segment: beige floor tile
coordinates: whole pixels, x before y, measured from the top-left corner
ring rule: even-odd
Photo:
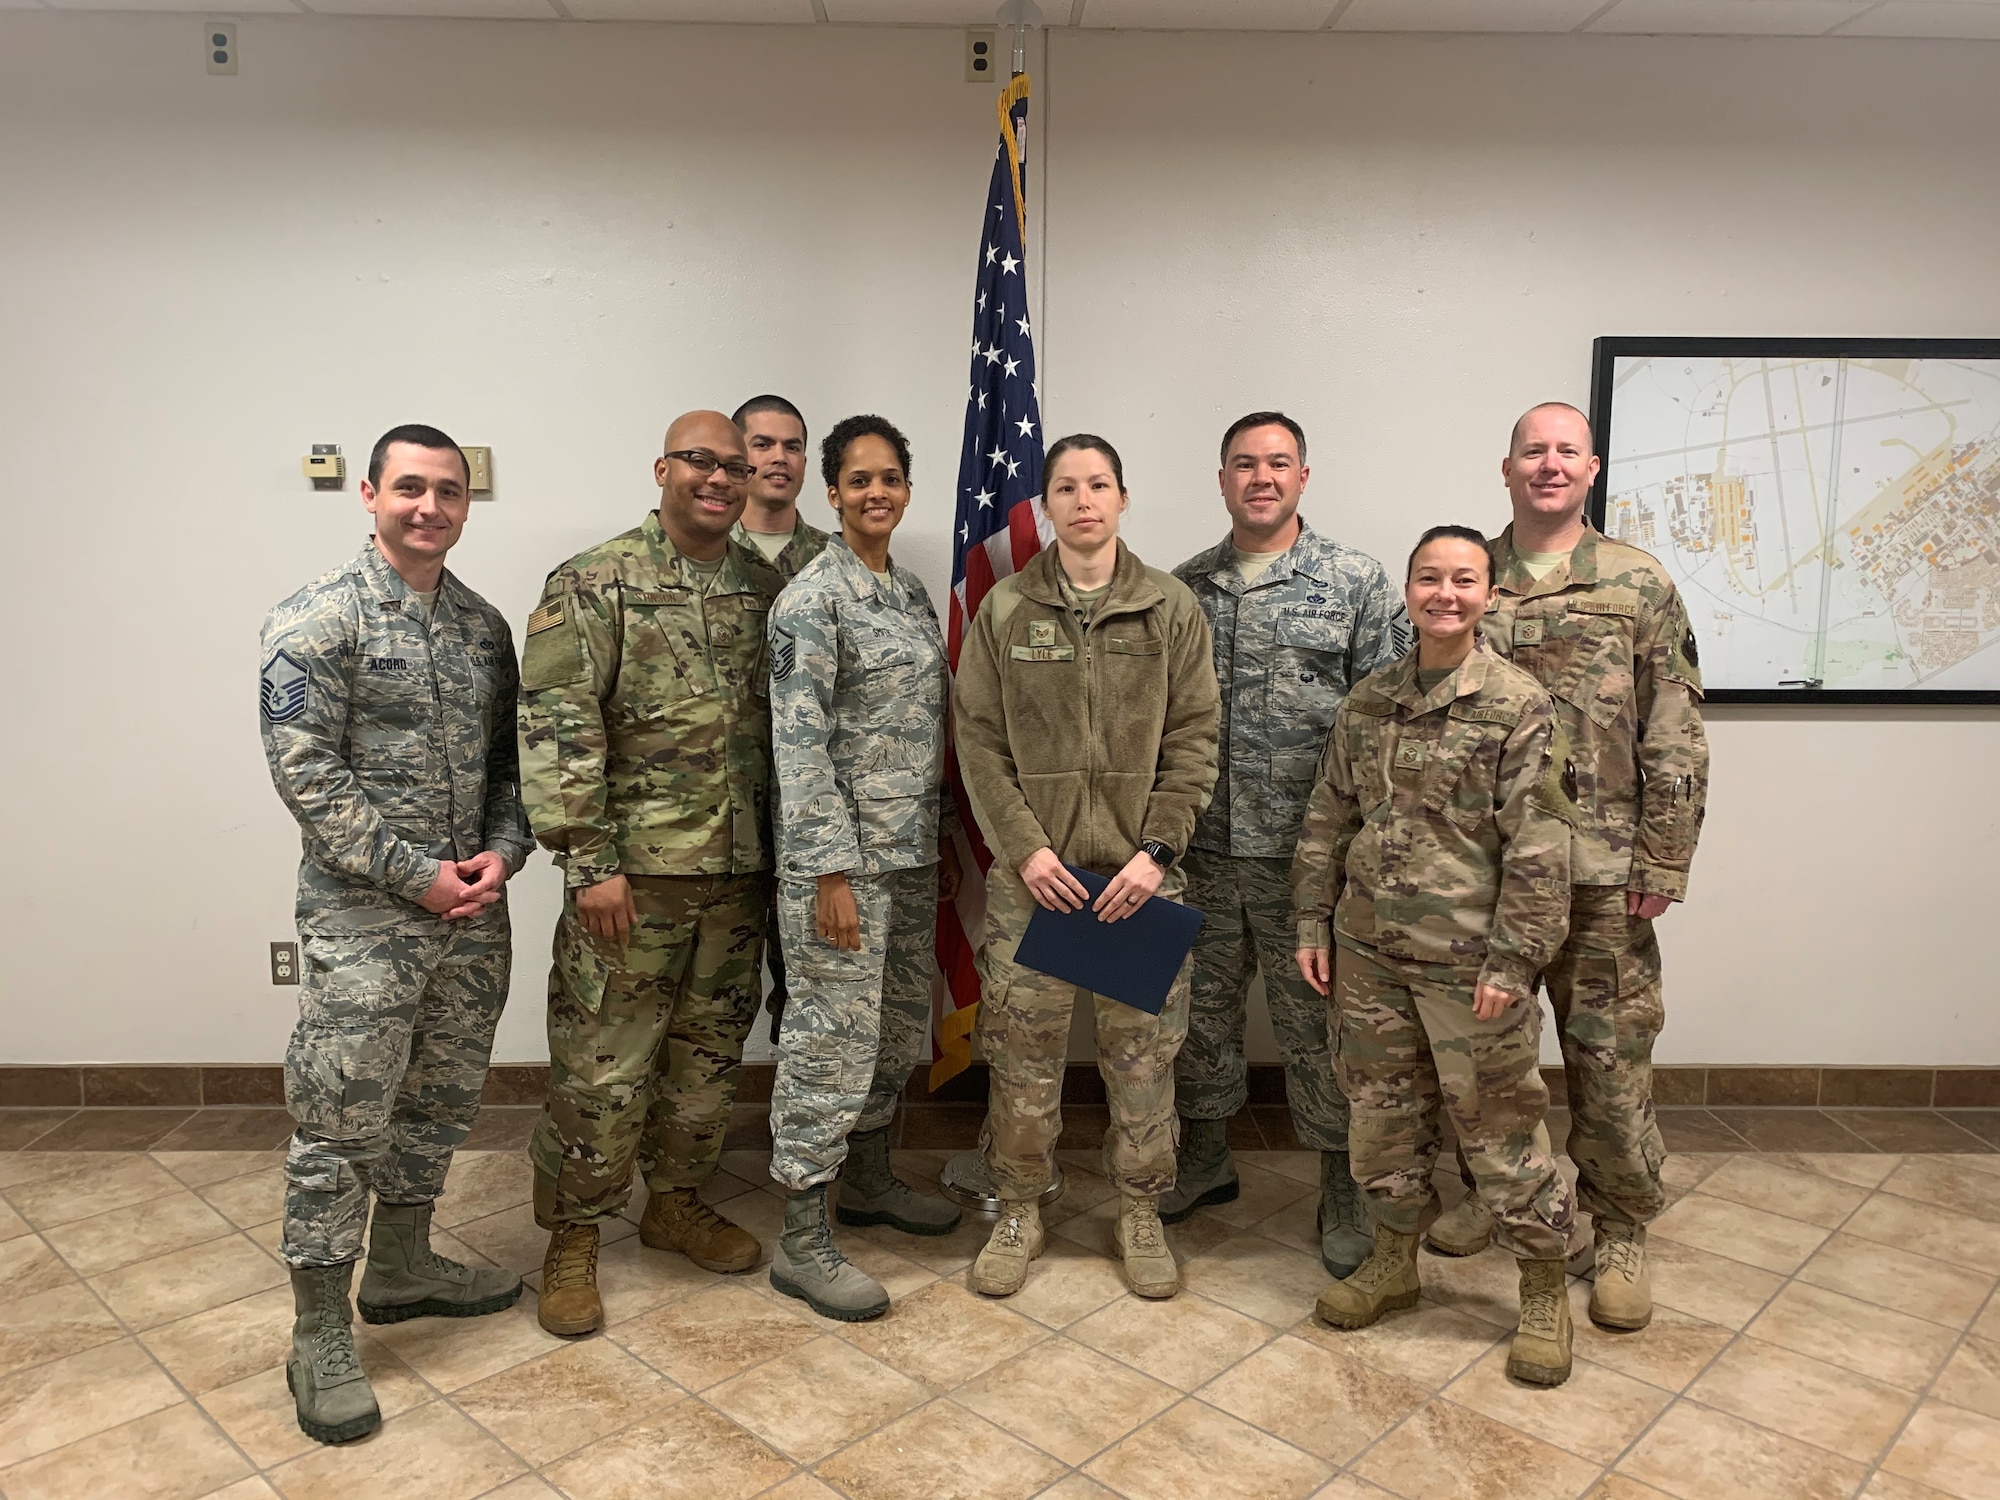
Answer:
[[[281,1166],[287,1154],[285,1147],[264,1151],[156,1151],[148,1154],[189,1188],[199,1188],[258,1171]]]
[[[77,1282],[79,1278],[43,1237],[30,1233],[0,1243],[0,1303],[17,1300]]]
[[[1314,1493],[1312,1500],[1398,1500],[1387,1491],[1351,1475],[1337,1475],[1330,1483]]]
[[[239,1234],[143,1261],[90,1279],[90,1283],[123,1321],[142,1331],[286,1284],[287,1270],[255,1244]]]
[[[1042,1210],[1045,1226],[1051,1226],[1117,1197],[1117,1189],[1099,1173],[1073,1168],[1064,1168],[1064,1192],[1056,1201]]]
[[[298,1427],[295,1401],[288,1387],[283,1366],[278,1364],[247,1378],[202,1394],[199,1403],[259,1469],[268,1468],[314,1450],[317,1444]],[[383,1417],[393,1418],[435,1399],[437,1394],[388,1350],[363,1335],[356,1344]],[[289,1350],[289,1343],[273,1352],[281,1359]]]
[[[1071,1474],[1042,1493],[1037,1500],[1120,1500],[1113,1492],[1082,1474]]]
[[[470,1500],[522,1472],[522,1463],[468,1419],[443,1402],[433,1402],[386,1421],[366,1443],[319,1448],[270,1472],[270,1479],[288,1500],[423,1500]]]
[[[1992,1275],[2000,1275],[2000,1225],[1882,1192],[1865,1203],[1843,1227],[1847,1233]]]
[[[1738,1330],[1750,1321],[1783,1285],[1782,1276],[1664,1237],[1648,1237],[1647,1262],[1653,1282],[1655,1302],[1710,1323]]]
[[[1764,1158],[1780,1165],[1818,1173],[1855,1186],[1873,1190],[1879,1187],[1905,1158],[1894,1154],[1858,1153],[1775,1153]]]
[[[295,1315],[293,1294],[287,1285],[147,1331],[140,1338],[176,1379],[196,1397],[283,1363],[288,1349]]]
[[[839,1325],[835,1331],[890,1368],[946,1391],[1050,1337],[1048,1328],[1007,1309],[1001,1302],[973,1294],[955,1281],[937,1281],[893,1304],[885,1316],[866,1322]]]
[[[453,1400],[460,1410],[532,1465],[538,1467],[652,1415],[684,1396],[674,1384],[607,1340],[595,1337],[558,1349],[454,1392]]]
[[[261,1477],[253,1476],[238,1481],[219,1490],[214,1491],[203,1500],[281,1500],[277,1492]]]
[[[1613,1473],[1606,1475],[1602,1481],[1588,1493],[1584,1500],[1673,1500],[1663,1492],[1624,1476]]]
[[[1669,1392],[1586,1360],[1574,1361],[1570,1379],[1555,1390],[1523,1386],[1506,1376],[1507,1350],[1502,1346],[1487,1354],[1443,1391],[1445,1399],[1601,1465],[1613,1463],[1635,1437],[1673,1400]]]
[[[959,1404],[1073,1466],[1081,1464],[1178,1400],[1181,1393],[1093,1350],[1064,1338],[1038,1345],[983,1374],[953,1394]]]
[[[1734,1343],[1688,1391],[1690,1398],[1862,1463],[1873,1464],[1902,1425],[1917,1399],[1912,1393],[1747,1336]]]
[[[451,1233],[496,1265],[504,1266],[521,1274],[539,1273],[550,1238],[549,1232],[535,1225],[531,1206],[525,1205],[453,1226]],[[600,1226],[601,1255],[637,1232],[635,1224],[620,1218]]]
[[[608,1337],[688,1390],[699,1391],[812,1340],[820,1331],[805,1315],[802,1303],[764,1297],[750,1286],[726,1284],[607,1328]]]
[[[1429,1399],[1429,1392],[1411,1382],[1297,1337],[1283,1337],[1268,1345],[1200,1389],[1198,1398],[1331,1463],[1343,1464]]]
[[[1932,1397],[2000,1420],[2000,1344],[1977,1338],[1967,1338],[1953,1354],[1931,1391]]]
[[[1818,1174],[1794,1170],[1751,1154],[1732,1157],[1702,1182],[1701,1193],[1828,1229],[1837,1228],[1868,1196],[1868,1190]]]
[[[1318,1199],[1318,1173],[1306,1183],[1296,1177],[1254,1164],[1247,1157],[1238,1159],[1239,1195],[1236,1200],[1200,1210],[1201,1214],[1238,1229],[1245,1229],[1285,1207],[1306,1198]]]
[[[1995,1285],[1995,1277],[1842,1233],[1834,1235],[1798,1273],[1797,1279],[1937,1323],[1962,1329],[1970,1323]]]
[[[1071,1326],[1067,1335],[1184,1391],[1194,1389],[1248,1355],[1275,1335],[1274,1328],[1187,1291],[1168,1301],[1123,1298]]]
[[[181,1402],[180,1392],[142,1346],[131,1340],[122,1340],[23,1371],[0,1382],[0,1469]]]
[[[1488,1496],[1519,1500],[1555,1500],[1579,1495],[1599,1473],[1597,1466],[1452,1402],[1433,1400],[1376,1444],[1351,1469],[1357,1476],[1404,1496],[1422,1496],[1426,1500],[1485,1500]]]
[[[701,1269],[681,1253],[649,1249],[633,1234],[601,1249],[599,1261],[599,1286],[607,1326],[630,1319],[664,1305],[729,1282],[766,1278],[762,1267],[733,1277]],[[538,1257],[535,1280],[538,1286],[540,1261]]]
[[[448,1227],[530,1203],[533,1192],[533,1166],[525,1152],[480,1151],[457,1153],[447,1174],[444,1191],[433,1210],[433,1222],[440,1227]]]
[[[1985,1308],[1973,1323],[1970,1330],[1974,1335],[1996,1341],[2000,1341],[2000,1297],[1990,1297]]]
[[[1063,1328],[1128,1293],[1119,1264],[1072,1242],[1048,1235],[1044,1254],[1033,1263],[1026,1286],[1004,1305],[1051,1328]]]
[[[82,1276],[93,1276],[145,1260],[217,1240],[234,1232],[232,1224],[192,1192],[182,1192],[57,1227],[46,1232],[46,1239]]]
[[[1929,1400],[1922,1405],[1882,1466],[1890,1473],[1921,1483],[1961,1500],[1990,1500],[2000,1493],[2000,1422],[1985,1415]]]
[[[201,1196],[238,1227],[248,1228],[282,1219],[285,1188],[283,1167],[272,1167],[208,1184],[198,1190]]]
[[[76,1153],[72,1160],[55,1162],[17,1186],[3,1184],[14,1207],[37,1229],[45,1229],[183,1191],[183,1185],[166,1170],[143,1155],[120,1153]],[[43,1153],[60,1159],[69,1153]],[[0,1154],[0,1163],[13,1159]]]
[[[1732,1158],[1727,1153],[1698,1153],[1691,1152],[1670,1154],[1661,1168],[1662,1183],[1671,1200],[1683,1196],[1697,1187],[1718,1168]]]
[[[11,1193],[24,1185],[69,1175],[101,1177],[106,1170],[136,1158],[136,1153],[95,1151],[66,1152],[30,1151],[0,1151],[0,1189]]]
[[[1859,1500],[1952,1500],[1945,1492],[1878,1470],[1861,1493]]]
[[[0,1377],[52,1360],[63,1358],[122,1337],[124,1330],[87,1285],[74,1282],[0,1304]]]
[[[483,1500],[563,1500],[559,1493],[538,1475],[523,1476],[489,1493]]]
[[[6,1242],[31,1232],[31,1226],[8,1204],[0,1201],[0,1242]]]
[[[1867,1471],[1863,1466],[1725,1414],[1682,1401],[1671,1408],[1622,1461],[1619,1470],[1682,1500],[1847,1500],[1859,1487]]]
[[[923,1386],[875,1360],[842,1339],[828,1335],[798,1347],[705,1392],[703,1399],[795,1461],[810,1464],[923,1402],[928,1394]],[[800,1393],[815,1392],[820,1399],[802,1403]]]
[[[181,1402],[0,1472],[0,1490],[11,1500],[181,1500],[195,1500],[250,1474],[249,1466],[193,1405]]]
[[[1312,1313],[1316,1299],[1331,1279],[1317,1257],[1250,1232],[1233,1237],[1181,1266],[1183,1287],[1281,1329]]]
[[[969,1266],[986,1244],[992,1233],[993,1221],[969,1214],[949,1235],[922,1237],[908,1236],[885,1226],[869,1229],[841,1229],[841,1237],[858,1236],[871,1239],[878,1246],[941,1277],[952,1276]]]
[[[1332,1476],[1331,1465],[1196,1399],[1185,1400],[1143,1427],[1087,1466],[1089,1475],[1131,1500],[1283,1500],[1309,1496]]]
[[[1350,1357],[1409,1380],[1431,1392],[1444,1385],[1491,1348],[1503,1333],[1494,1324],[1427,1301],[1410,1311],[1391,1314],[1370,1328],[1352,1331],[1330,1328],[1313,1319],[1304,1320],[1293,1329],[1294,1334],[1344,1357]]]
[[[762,1491],[794,1469],[791,1461],[698,1400],[685,1399],[650,1418],[549,1467],[546,1476],[571,1500],[741,1500]]]
[[[1027,1500],[1064,1475],[1064,1468],[1048,1456],[950,1400],[940,1398],[904,1416],[816,1467],[817,1476],[856,1500]]]
[[[1948,1329],[1810,1285],[1795,1283],[1787,1286],[1747,1331],[1758,1338],[1911,1391],[1921,1389],[1944,1363],[1957,1337]]]
[[[1665,1211],[1650,1227],[1649,1238],[1665,1238],[1786,1276],[1795,1271],[1827,1237],[1826,1229],[1696,1191]]]
[[[447,1394],[562,1346],[569,1342],[544,1332],[537,1322],[533,1298],[527,1297],[504,1313],[472,1319],[422,1318],[370,1329],[371,1336],[380,1340],[430,1384]]]
[[[1688,1316],[1670,1308],[1656,1305],[1652,1322],[1642,1332],[1617,1332],[1600,1328],[1588,1318],[1589,1283],[1577,1282],[1570,1285],[1574,1355],[1667,1391],[1681,1392],[1735,1336],[1732,1330]]]
[[[1290,1151],[1237,1152],[1238,1159],[1292,1178],[1317,1193],[1321,1181],[1322,1165],[1320,1152],[1310,1150]]]
[[[1249,1231],[1301,1251],[1317,1258],[1321,1245],[1317,1224],[1318,1199],[1316,1193],[1297,1200],[1254,1224]]]
[[[1427,1300],[1454,1309],[1511,1331],[1519,1320],[1519,1265],[1513,1256],[1492,1247],[1481,1254],[1465,1257],[1442,1256],[1425,1252],[1419,1255],[1420,1280]]]
[[[2000,1222],[2000,1175],[1962,1165],[1958,1158],[1946,1156],[1911,1156],[1882,1183],[1882,1191],[1949,1209],[1990,1222]]]

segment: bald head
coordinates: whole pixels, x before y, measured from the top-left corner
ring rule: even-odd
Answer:
[[[695,410],[676,418],[666,433],[663,456],[655,462],[655,477],[661,491],[659,523],[678,551],[697,560],[710,561],[723,555],[730,531],[744,510],[748,491],[749,466],[743,434],[730,418],[716,410]]]
[[[1582,412],[1566,403],[1550,402],[1532,408],[1517,420],[1501,470],[1510,494],[1518,542],[1530,551],[1566,551],[1582,533],[1583,513],[1600,467],[1589,423]]]
[[[715,410],[696,410],[682,414],[671,423],[664,442],[664,452],[699,448],[709,450],[719,458],[742,458],[745,450],[741,431],[727,415]]]
[[[1553,418],[1558,425],[1571,425],[1572,437],[1575,427],[1580,427],[1584,452],[1594,454],[1594,437],[1587,416],[1575,406],[1562,402],[1545,402],[1532,407],[1517,420],[1510,435],[1509,454],[1520,451],[1524,436],[1531,427],[1539,424],[1534,420],[1544,416]]]

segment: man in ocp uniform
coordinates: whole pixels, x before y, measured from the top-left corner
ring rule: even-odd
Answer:
[[[1246,1012],[1250,984],[1261,968],[1270,1017],[1284,1063],[1288,1100],[1299,1144],[1322,1154],[1320,1225],[1323,1261],[1332,1275],[1347,1276],[1370,1252],[1370,1225],[1348,1161],[1348,1108],[1335,1080],[1325,1003],[1297,971],[1290,866],[1328,730],[1351,685],[1406,652],[1412,638],[1401,594],[1377,560],[1309,529],[1296,513],[1309,477],[1303,429],[1281,412],[1255,412],[1234,422],[1223,436],[1219,482],[1231,523],[1231,536],[1174,570],[1194,592],[1210,625],[1223,707],[1217,792],[1199,820],[1186,859],[1186,902],[1208,915],[1193,950],[1190,1027],[1176,1064],[1176,1099],[1182,1134],[1177,1186],[1161,1200],[1161,1218],[1170,1223],[1238,1196],[1238,1175],[1226,1140],[1227,1124],[1247,1103]]]
[[[1594,1322],[1620,1331],[1642,1328],[1653,1315],[1645,1226],[1665,1208],[1660,1169],[1666,1155],[1652,1099],[1652,1048],[1664,1021],[1659,944],[1652,923],[1684,895],[1704,812],[1708,770],[1696,642],[1683,604],[1667,572],[1646,552],[1598,533],[1583,515],[1600,463],[1586,416],[1565,403],[1544,403],[1517,420],[1502,467],[1514,518],[1496,544],[1498,598],[1482,629],[1489,645],[1537,678],[1552,696],[1570,745],[1568,769],[1580,818],[1573,841],[1569,937],[1544,974],[1560,1032],[1572,1120],[1568,1150],[1578,1169],[1578,1203],[1594,1217],[1595,1281],[1588,1311]],[[1492,1222],[1474,1199],[1434,1225],[1429,1244],[1447,1254],[1475,1254],[1489,1242]]]
[[[784,580],[758,555],[730,540],[752,471],[739,428],[720,412],[694,411],[674,421],[654,470],[661,503],[639,526],[574,558],[551,574],[524,636],[520,733],[524,791],[535,834],[565,869],[566,901],[557,929],[549,1005],[551,1096],[531,1142],[537,1223],[551,1231],[537,1313],[546,1330],[567,1336],[590,1332],[603,1321],[595,1274],[600,1225],[625,1207],[635,1158],[650,1190],[639,1234],[648,1247],[677,1250],[711,1271],[748,1271],[761,1255],[757,1240],[697,1198],[719,1161],[747,1032],[755,1017],[770,896],[770,723],[765,621]]]
[[[285,1066],[287,1105],[298,1124],[287,1154],[282,1256],[290,1267],[297,1315],[287,1373],[302,1430],[321,1442],[351,1441],[378,1427],[381,1416],[352,1341],[348,1291],[374,1195],[373,1223],[358,1304],[369,1323],[498,1312],[517,1301],[521,1281],[509,1271],[467,1268],[431,1252],[428,1226],[455,1149],[472,1127],[510,975],[510,934],[503,886],[532,849],[521,813],[514,733],[516,665],[506,620],[442,566],[468,517],[468,474],[462,452],[435,427],[395,427],[375,445],[360,495],[376,529],[358,555],[280,603],[264,622],[260,692],[263,743],[275,785],[303,832],[297,908],[305,984]]]

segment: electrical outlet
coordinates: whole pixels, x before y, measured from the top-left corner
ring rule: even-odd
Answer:
[[[271,981],[273,985],[297,985],[301,983],[299,964],[298,943],[291,941],[270,943]]]
[[[490,499],[492,490],[491,461],[491,448],[486,446],[468,446],[461,449],[466,462],[468,474],[468,490],[475,495]]]
[[[237,27],[233,21],[206,21],[204,25],[204,49],[207,59],[207,72],[212,75],[234,75],[238,73]]]
[[[970,28],[965,35],[965,77],[968,82],[980,83],[993,81],[1001,76],[997,64],[997,31],[993,28]]]

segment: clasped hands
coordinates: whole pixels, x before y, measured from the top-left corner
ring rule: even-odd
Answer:
[[[1057,913],[1079,910],[1088,902],[1101,921],[1114,922],[1133,915],[1161,886],[1165,871],[1144,851],[1135,854],[1113,878],[1093,903],[1087,890],[1067,869],[1050,846],[1043,846],[1022,863],[1018,874],[1040,907]]]
[[[426,910],[450,920],[476,915],[498,900],[509,873],[504,857],[494,851],[485,851],[466,861],[441,860],[433,883],[418,903]]]

